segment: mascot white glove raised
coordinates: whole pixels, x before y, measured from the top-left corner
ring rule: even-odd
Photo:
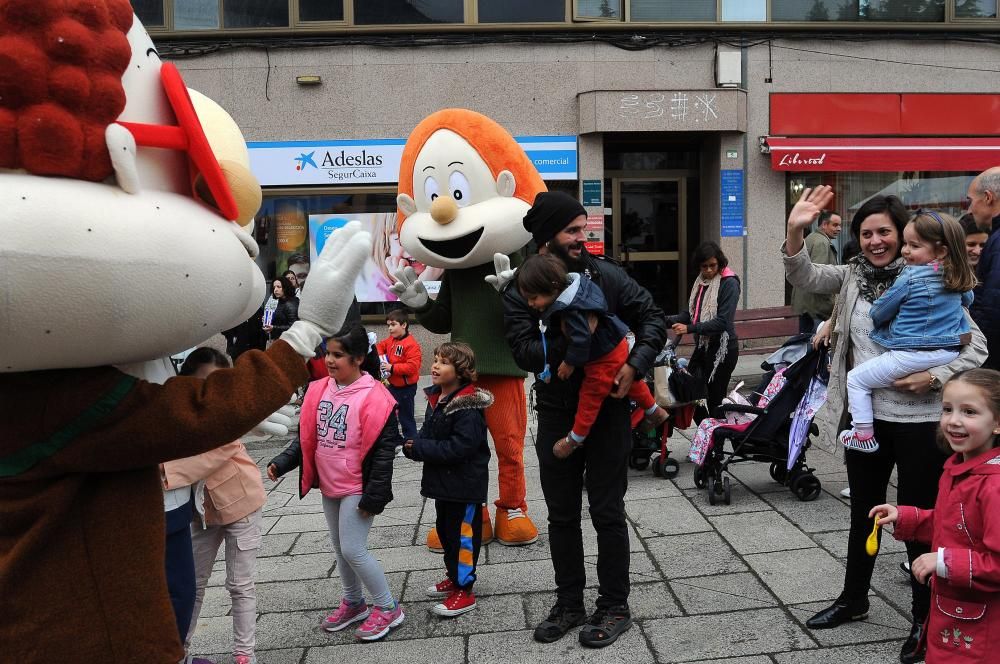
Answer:
[[[398,281],[389,288],[399,299],[404,304],[413,309],[418,309],[426,305],[429,300],[429,296],[423,283],[418,278],[412,267],[406,267],[396,271],[395,276]]]
[[[287,435],[294,413],[294,407],[288,405],[281,408],[270,415],[250,431],[250,435],[263,436],[272,435],[283,436]]]
[[[318,259],[311,266],[308,283],[302,290],[298,312],[299,319],[279,337],[305,358],[312,358],[323,338],[331,336],[341,329],[352,301],[355,281],[370,253],[371,237],[368,232],[362,232],[360,222],[352,221],[331,235]]]
[[[510,257],[501,253],[494,253],[494,259],[495,275],[488,275],[484,277],[485,281],[492,286],[499,292],[503,291],[507,284],[513,280],[515,275],[516,269],[511,269]]]

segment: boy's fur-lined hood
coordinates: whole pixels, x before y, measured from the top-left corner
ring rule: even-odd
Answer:
[[[444,411],[446,415],[465,409],[477,409],[484,410],[493,404],[494,400],[493,394],[484,389],[470,385],[456,393],[447,404]]]
[[[444,414],[448,415],[460,410],[471,409],[485,409],[494,403],[494,396],[488,391],[477,387],[473,384],[465,384],[452,394],[445,398]],[[433,385],[423,390],[432,409],[436,409],[441,398],[440,387]]]

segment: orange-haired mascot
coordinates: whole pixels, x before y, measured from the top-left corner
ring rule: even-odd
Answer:
[[[22,664],[73,662],[176,664],[184,655],[166,583],[164,496],[157,464],[203,452],[240,437],[282,405],[308,377],[304,363],[324,337],[341,327],[351,300],[335,294],[349,292],[372,242],[357,223],[337,231],[313,266],[295,324],[265,352],[251,351],[205,380],[173,376],[166,358],[248,318],[265,298],[265,281],[254,260],[259,247],[241,225],[250,222],[262,199],[241,134],[232,119],[212,101],[187,89],[176,67],[162,61],[127,0],[0,0],[0,661]]]
[[[432,301],[409,267],[400,271],[393,289],[403,303],[415,310],[419,321],[434,333],[451,333],[453,339],[468,342],[475,352],[480,386],[492,392],[496,402],[484,412],[498,457],[499,485],[494,536],[505,545],[522,545],[536,541],[538,531],[527,515],[523,454],[527,417],[524,384],[525,373],[516,366],[504,337],[502,301],[484,279],[495,276],[494,254],[508,255],[515,268],[522,260],[520,250],[531,240],[521,221],[538,193],[547,190],[536,168],[511,135],[495,121],[467,109],[444,109],[425,118],[410,134],[402,154],[398,198],[401,243],[410,254],[425,264],[446,269],[438,298]],[[435,530],[428,535],[428,547],[441,548]],[[488,511],[484,510],[484,522],[489,520]]]

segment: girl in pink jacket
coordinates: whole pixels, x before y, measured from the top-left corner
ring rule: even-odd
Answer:
[[[259,468],[249,456],[242,442],[238,440],[211,451],[162,464],[163,485],[167,490],[190,485],[195,485],[195,507],[200,517],[190,524],[195,576],[195,600],[190,626],[186,633],[185,652],[189,649],[197,624],[206,588],[219,547],[225,542],[226,586],[231,598],[233,626],[233,664],[254,664],[256,608],[255,582],[257,553],[261,545],[261,511],[267,500]],[[180,374],[204,379],[217,370],[231,366],[228,357],[213,349],[202,347],[191,353],[181,367]],[[209,662],[195,658],[192,662]]]
[[[995,446],[1000,431],[1000,372],[986,369],[973,369],[953,376],[944,387],[941,433],[954,455],[945,463],[934,510],[928,510],[907,506],[877,505],[870,513],[880,524],[895,523],[894,537],[899,540],[914,540],[931,544],[933,550],[911,561],[912,574],[921,583],[932,583],[931,610],[921,637],[926,645],[926,661],[930,664],[957,662],[995,662],[1000,648],[1000,449]]]
[[[360,369],[368,351],[368,335],[362,327],[357,326],[327,340],[326,364],[330,375],[310,383],[303,401],[300,423],[300,453],[296,455],[293,444],[269,464],[268,473],[272,480],[300,462],[300,497],[313,488],[319,488],[344,591],[339,607],[323,620],[322,627],[328,631],[339,631],[354,623],[363,623],[354,633],[359,640],[370,641],[381,639],[405,620],[402,608],[392,595],[380,564],[367,549],[367,538],[375,516],[392,500],[391,479],[396,447],[402,443],[395,412],[396,402],[384,385]],[[370,605],[364,600],[363,587],[367,587],[372,600]]]

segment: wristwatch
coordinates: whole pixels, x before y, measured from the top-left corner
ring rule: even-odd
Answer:
[[[932,374],[929,382],[930,390],[934,392],[939,392],[942,388],[942,384],[939,378],[936,375]]]

